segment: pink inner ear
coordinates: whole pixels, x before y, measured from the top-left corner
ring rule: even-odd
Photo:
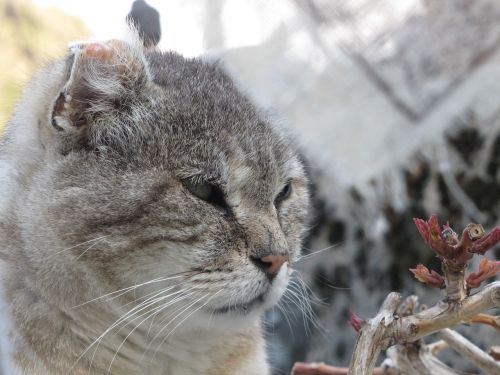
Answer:
[[[95,58],[103,60],[110,60],[113,54],[113,50],[110,46],[100,43],[92,43],[84,46],[83,53],[88,57]]]

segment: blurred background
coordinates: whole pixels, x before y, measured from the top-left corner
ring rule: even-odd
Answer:
[[[417,293],[423,302],[433,304],[441,294],[418,284],[407,270],[420,262],[437,270],[438,264],[419,237],[411,219],[437,213],[457,229],[474,220],[488,228],[500,223],[500,195],[500,3],[496,0],[272,0],[151,0],[147,2],[159,11],[162,31],[159,47],[186,55],[220,59],[245,90],[289,127],[300,145],[311,176],[316,218],[297,269],[308,288],[301,291],[312,299],[311,311],[302,297],[284,300],[280,309],[269,311],[267,322],[270,356],[275,374],[288,374],[294,361],[323,361],[340,366],[347,366],[356,334],[347,324],[350,308],[363,318],[373,316],[387,292]],[[0,128],[5,124],[22,89],[34,72],[50,60],[63,54],[70,40],[120,37],[133,1],[0,0]],[[463,327],[460,332],[484,349],[500,342],[498,332],[482,327]],[[456,367],[474,373],[475,369],[448,352],[443,359]],[[499,250],[488,256],[500,258]]]

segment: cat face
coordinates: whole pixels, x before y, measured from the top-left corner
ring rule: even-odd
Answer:
[[[38,278],[59,291],[61,302],[67,306],[81,304],[87,298],[127,288],[122,296],[151,302],[165,315],[191,311],[211,319],[224,318],[245,319],[276,303],[286,286],[293,261],[297,258],[306,228],[309,203],[306,176],[295,150],[286,137],[238,89],[220,67],[194,59],[188,60],[174,54],[153,52],[144,56],[140,49],[120,41],[76,46],[60,68],[60,89],[47,106],[47,116],[41,122],[41,140],[45,148],[45,158],[36,175],[21,213],[28,225],[23,231],[36,237],[30,261],[45,264],[51,258],[51,275],[46,268]],[[68,284],[78,282],[87,293],[68,293]],[[61,285],[52,285],[56,274],[60,274]]]

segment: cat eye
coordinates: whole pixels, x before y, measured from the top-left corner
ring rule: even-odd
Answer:
[[[288,181],[284,187],[275,199],[275,205],[277,205],[281,203],[283,201],[289,198],[291,194],[292,190],[292,185],[291,181]]]
[[[218,207],[224,208],[228,208],[223,191],[217,186],[211,183],[202,181],[195,181],[192,179],[186,179],[182,181],[184,185],[190,192],[192,194],[198,198],[211,204]]]

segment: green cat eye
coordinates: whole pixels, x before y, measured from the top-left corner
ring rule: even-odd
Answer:
[[[187,179],[182,181],[187,190],[196,197],[213,205],[219,207],[224,208],[228,208],[223,191],[217,186],[211,183],[202,181],[195,181],[192,179]]]
[[[189,191],[195,196],[203,200],[208,201],[212,195],[213,185],[206,183],[202,182],[202,183],[190,181],[191,180],[187,180],[183,182],[185,183],[184,184]]]

